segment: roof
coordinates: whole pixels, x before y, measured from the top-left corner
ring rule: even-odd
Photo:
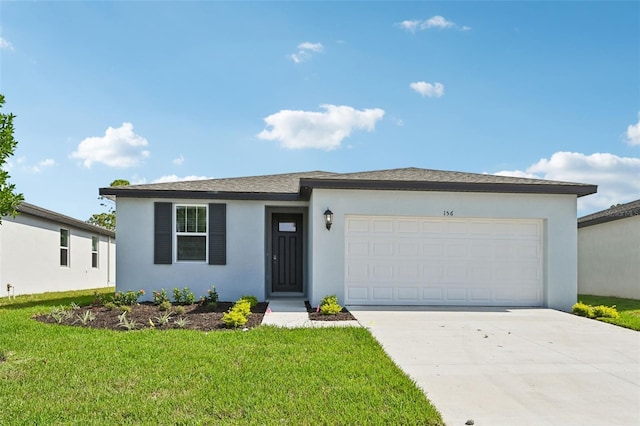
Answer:
[[[63,224],[91,232],[97,234],[111,237],[115,237],[115,232],[69,217],[56,212],[51,211],[23,201],[18,207],[17,210],[20,214],[32,216],[52,222]]]
[[[586,227],[594,225],[618,220],[640,215],[640,199],[624,204],[616,205],[616,206],[578,218],[578,228]]]
[[[136,185],[101,188],[100,195],[106,196],[148,198],[242,199],[281,200],[308,200],[313,188],[434,191],[518,193],[573,194],[581,196],[597,192],[597,186],[586,184],[535,179],[413,168],[396,169],[351,173],[336,173],[319,171],[261,176]]]

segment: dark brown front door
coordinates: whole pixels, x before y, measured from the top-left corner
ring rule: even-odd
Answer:
[[[282,214],[274,213],[272,217],[272,292],[303,292],[303,287],[302,282],[303,278],[302,267],[303,267],[302,220],[302,214]]]

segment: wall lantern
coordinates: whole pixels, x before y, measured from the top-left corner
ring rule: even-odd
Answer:
[[[327,208],[324,213],[325,222],[327,230],[330,230],[333,222],[333,212],[328,208]]]

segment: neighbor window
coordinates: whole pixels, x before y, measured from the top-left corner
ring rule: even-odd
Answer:
[[[60,266],[69,267],[69,231],[66,229],[60,229]]]
[[[206,261],[207,257],[207,206],[182,206],[178,205],[176,209],[176,257],[177,261]]]
[[[92,245],[91,258],[92,268],[98,268],[98,254],[99,238],[96,236],[92,236]]]

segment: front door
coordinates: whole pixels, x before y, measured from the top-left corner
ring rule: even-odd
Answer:
[[[271,252],[272,270],[272,292],[294,292],[299,293],[303,291],[303,274],[302,269],[303,265],[302,222],[302,214],[280,213],[274,213],[272,216],[272,248]]]

